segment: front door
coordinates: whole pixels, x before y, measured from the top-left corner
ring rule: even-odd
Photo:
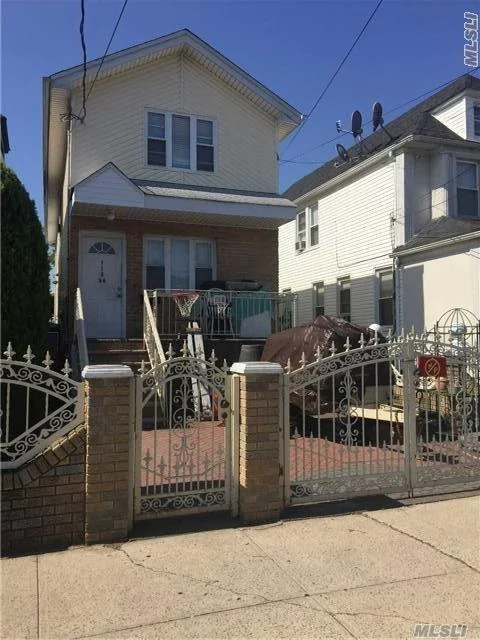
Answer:
[[[123,297],[124,291],[122,270],[123,240],[119,238],[102,237],[103,236],[84,236],[81,241],[80,282],[84,307],[84,314],[86,326],[86,337],[91,338],[116,338],[123,337],[124,333],[123,308]]]

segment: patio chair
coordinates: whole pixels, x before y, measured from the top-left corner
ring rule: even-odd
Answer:
[[[220,289],[208,289],[204,296],[205,311],[207,324],[206,331],[211,337],[215,334],[228,335],[235,337],[234,327],[232,313],[231,303],[225,291]]]

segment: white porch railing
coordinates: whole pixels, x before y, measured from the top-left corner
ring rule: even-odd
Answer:
[[[272,334],[295,326],[297,315],[297,294],[260,291],[248,291],[210,290],[195,290],[199,297],[192,307],[191,319],[198,322],[204,336],[216,338],[265,338]],[[172,297],[178,290],[163,290],[157,289],[144,292],[150,300],[159,335],[163,338],[169,338],[185,333],[188,320],[182,318]]]
[[[72,364],[76,377],[80,377],[81,372],[89,363],[85,326],[85,321],[82,297],[80,288],[77,288],[75,296],[74,309],[74,331],[71,358],[73,365]]]
[[[143,322],[144,326],[143,330],[144,340],[149,358],[151,367],[153,367],[166,361],[166,359],[157,327],[156,319],[155,318],[147,291],[144,291],[144,305]]]
[[[53,363],[48,350],[41,366],[31,363],[35,357],[29,346],[22,360],[13,360],[15,353],[10,342],[7,349],[3,354],[7,357],[0,360],[1,405],[0,418],[0,451],[2,468],[15,468],[28,461],[43,450],[55,440],[83,422],[84,418],[84,387],[82,382],[77,382],[69,377],[72,370],[67,359],[61,374],[49,369]]]

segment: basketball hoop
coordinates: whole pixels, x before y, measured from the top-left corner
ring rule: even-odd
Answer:
[[[171,295],[179,311],[182,318],[189,319],[190,317],[192,307],[199,297],[199,293],[193,291],[191,292],[183,291],[185,292],[178,292]]]

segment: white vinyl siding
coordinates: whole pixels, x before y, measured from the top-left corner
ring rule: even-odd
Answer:
[[[391,221],[395,208],[395,173],[393,162],[376,168],[332,192],[318,198],[319,248],[299,254],[295,251],[296,233],[296,221],[289,222],[279,227],[279,290],[287,288],[298,294],[298,319],[299,323],[309,321],[313,318],[312,291],[312,280],[325,283],[325,315],[337,315],[337,279],[349,274],[351,282],[351,322],[368,325],[376,321],[377,314],[376,269],[387,266],[393,246],[392,239],[396,233]],[[403,230],[404,226],[401,221],[396,224]]]
[[[438,120],[461,137],[465,139],[467,138],[467,102],[464,96],[431,114]]]
[[[72,161],[72,184],[74,185],[111,161],[130,178],[151,180],[184,184],[186,180],[185,171],[147,165],[145,154],[145,111],[153,111],[183,115],[207,116],[216,123],[217,142],[210,145],[204,132],[191,131],[190,146],[203,147],[197,155],[208,165],[210,149],[214,145],[215,172],[205,168],[198,170],[195,164],[188,176],[188,183],[192,185],[250,190],[275,193],[278,189],[276,152],[276,123],[274,119],[198,64],[186,57],[174,55],[142,65],[117,76],[97,81],[88,102],[88,112],[84,123],[74,123],[72,135],[73,154]],[[81,107],[81,88],[73,91],[72,110],[77,113]]]

